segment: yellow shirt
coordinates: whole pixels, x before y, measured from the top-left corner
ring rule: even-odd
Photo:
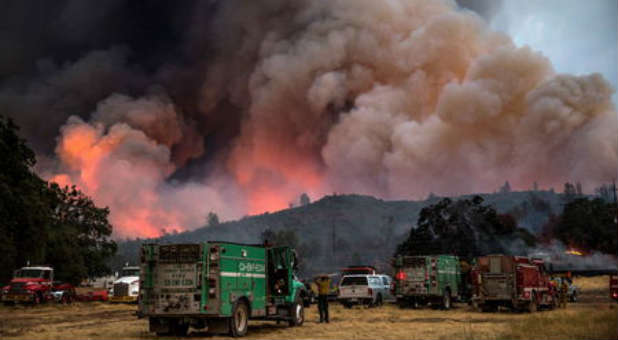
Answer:
[[[331,279],[329,278],[320,278],[315,280],[315,282],[318,287],[318,294],[321,295],[328,295],[330,291],[330,287]]]

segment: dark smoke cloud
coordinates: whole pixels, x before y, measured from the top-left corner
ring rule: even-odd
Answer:
[[[114,93],[120,93],[138,96],[147,92],[150,87],[159,84],[169,89],[175,103],[190,113],[197,109],[195,103],[196,90],[202,82],[197,62],[204,63],[209,47],[195,43],[209,41],[193,31],[208,24],[214,7],[214,1],[184,1],[180,2],[112,0],[105,1],[87,0],[31,1],[3,0],[1,4],[0,23],[0,110],[14,119],[24,128],[22,132],[40,153],[47,154],[52,153],[59,128],[71,114],[85,118],[95,109],[98,102]]]

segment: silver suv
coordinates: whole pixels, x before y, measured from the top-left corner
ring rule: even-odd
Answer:
[[[342,278],[339,285],[339,292],[338,299],[345,308],[349,308],[356,304],[360,304],[373,307],[382,305],[384,301],[392,299],[390,288],[392,280],[388,275],[375,275],[359,274],[357,275],[347,275]]]

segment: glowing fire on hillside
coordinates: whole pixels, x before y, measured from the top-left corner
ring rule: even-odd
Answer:
[[[565,254],[567,254],[580,256],[584,256],[584,253],[576,249],[572,248],[571,248],[567,250],[566,249]]]

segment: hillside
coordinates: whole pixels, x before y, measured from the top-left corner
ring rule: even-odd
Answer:
[[[261,242],[261,235],[267,228],[276,233],[283,230],[294,233],[297,239],[296,247],[304,261],[300,264],[304,273],[311,274],[323,271],[332,271],[351,263],[368,263],[385,267],[396,246],[406,238],[411,228],[415,226],[421,208],[438,201],[439,196],[423,201],[387,201],[368,196],[352,195],[335,195],[325,197],[307,205],[284,210],[278,212],[246,217],[240,220],[221,223],[215,226],[199,228],[193,231],[167,235],[153,240],[135,240],[120,243],[117,257],[113,266],[117,268],[125,262],[135,262],[137,258],[137,249],[142,242],[151,241],[166,243],[198,242],[212,240],[252,243]],[[512,213],[517,216],[521,227],[525,227],[533,233],[538,231],[547,218],[549,211],[560,212],[560,195],[547,191],[529,191],[479,195],[485,199],[485,203],[493,205],[500,213]],[[534,209],[541,201],[543,209]],[[471,194],[454,199],[471,198]]]

